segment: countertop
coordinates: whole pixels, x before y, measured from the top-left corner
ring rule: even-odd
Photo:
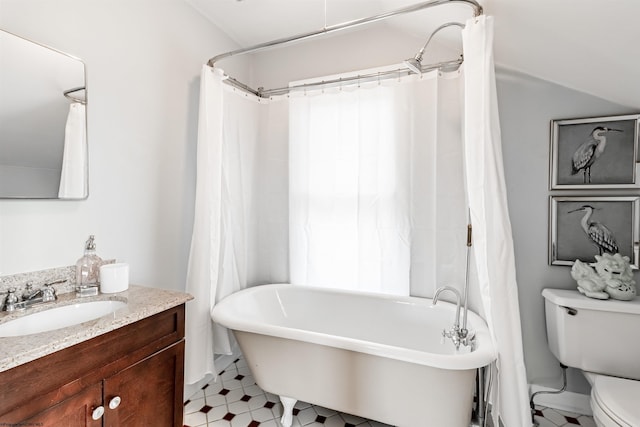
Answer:
[[[95,296],[78,298],[74,293],[61,294],[55,302],[34,307],[22,312],[0,313],[0,324],[28,314],[59,306],[93,301],[112,300],[127,302],[127,307],[120,309],[113,313],[98,319],[52,331],[17,337],[0,337],[0,372],[4,371],[82,342],[166,310],[180,305],[192,299],[191,295],[182,292],[146,287],[135,285],[130,285],[128,290],[122,292],[110,294],[100,294]]]

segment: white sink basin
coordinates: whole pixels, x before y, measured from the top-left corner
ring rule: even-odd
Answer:
[[[31,314],[0,324],[0,337],[13,337],[33,334],[55,330],[93,320],[110,314],[118,310],[127,306],[127,303],[120,301],[93,301],[57,307]]]

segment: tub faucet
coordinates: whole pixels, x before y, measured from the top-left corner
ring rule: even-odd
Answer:
[[[461,344],[465,346],[471,346],[472,348],[475,341],[475,334],[469,334],[466,323],[467,316],[466,314],[467,306],[464,307],[465,312],[463,318],[463,324],[461,329],[460,324],[460,314],[462,298],[458,290],[449,286],[442,286],[437,289],[433,298],[433,305],[435,306],[439,299],[440,294],[444,291],[450,291],[456,296],[456,312],[453,326],[449,330],[443,329],[442,336],[451,339],[458,351]]]

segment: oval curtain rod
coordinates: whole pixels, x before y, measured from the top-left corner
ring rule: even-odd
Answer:
[[[73,102],[77,102],[82,104],[86,104],[86,100],[76,97],[70,94],[72,93],[84,90],[87,89],[83,86],[79,87],[78,87],[67,90],[63,92],[63,96],[72,101]]]
[[[373,16],[346,22],[326,27],[320,30],[301,34],[258,44],[217,55],[208,60],[207,65],[214,68],[216,62],[229,57],[256,52],[282,45],[305,40],[319,36],[336,32],[346,29],[387,19],[399,15],[411,13],[432,7],[441,5],[459,3],[465,4],[473,8],[474,16],[479,16],[483,14],[483,7],[476,0],[432,0]],[[398,76],[405,74],[412,74],[418,71],[422,72],[445,67],[458,66],[462,63],[462,59],[449,61],[422,67],[416,71],[411,65],[408,66],[409,70],[397,70],[350,78],[340,79],[330,82],[323,82],[301,85],[298,88],[321,84],[341,84],[349,80],[359,80],[363,78],[373,80],[391,74]],[[272,95],[285,93],[297,87],[280,88],[268,90],[261,88],[256,90],[230,77],[226,80],[230,84],[240,89],[251,93],[257,96],[267,98]],[[435,30],[431,35],[421,51],[423,51],[435,33],[447,26],[453,25],[464,26],[457,23],[448,23]]]

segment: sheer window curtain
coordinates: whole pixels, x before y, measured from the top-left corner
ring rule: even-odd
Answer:
[[[291,282],[297,284],[406,295],[431,295],[438,286],[445,284],[461,286],[464,279],[465,230],[466,218],[460,113],[461,109],[460,77],[458,73],[446,74],[433,73],[330,91],[315,91],[290,96],[290,224],[289,229]]]

